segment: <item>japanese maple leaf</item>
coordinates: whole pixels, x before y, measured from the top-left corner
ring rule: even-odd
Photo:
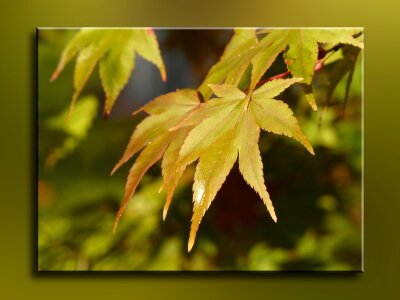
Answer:
[[[251,83],[249,88],[249,92],[253,91],[256,85],[267,70],[275,60],[279,53],[283,51],[287,45],[289,36],[289,32],[277,30],[270,33],[259,40],[256,34],[256,30],[251,28],[241,29],[235,29],[233,35],[218,63],[213,66],[208,73],[198,89],[206,100],[212,95],[212,91],[208,84],[226,84],[238,86],[243,78],[246,71],[251,67]]]
[[[165,68],[160,53],[156,37],[152,29],[81,29],[65,48],[62,54],[58,65],[51,78],[52,81],[56,79],[68,63],[77,55],[74,73],[74,91],[70,107],[70,113],[71,113],[75,103],[98,62],[99,70],[100,77],[105,94],[104,114],[105,118],[109,115],[116,100],[122,89],[126,84],[134,67],[135,58],[135,54],[138,54],[158,67],[160,71],[162,79],[166,81],[166,75]]]
[[[173,131],[168,130],[177,125],[201,105],[198,96],[197,91],[189,89],[183,89],[160,96],[145,105],[136,112],[143,111],[149,114],[136,128],[133,133],[123,155],[113,169],[111,173],[112,174],[141,150],[141,152],[131,168],[129,172],[125,188],[125,194],[113,226],[115,231],[119,221],[129,201],[133,195],[139,183],[147,170],[164,156],[162,164],[163,168],[163,174],[169,170],[178,156],[178,152],[187,134],[190,127],[183,128]],[[169,204],[179,178],[177,175],[168,181],[164,180],[164,187],[166,188],[167,194],[166,209],[168,209]],[[164,179],[168,177],[164,175]],[[165,209],[164,219],[166,214]]]
[[[121,159],[114,168],[112,173],[139,151],[141,152],[129,172],[123,200],[114,224],[114,231],[129,201],[133,195],[142,177],[149,168],[162,158],[162,171],[164,186],[168,194],[162,217],[165,219],[176,186],[186,167],[198,159],[193,186],[193,214],[188,246],[188,251],[192,249],[198,228],[204,214],[211,204],[237,159],[239,160],[239,169],[245,180],[260,196],[267,208],[273,220],[277,221],[273,205],[264,182],[262,162],[258,144],[260,129],[294,138],[305,146],[310,153],[314,154],[312,147],[302,132],[292,111],[285,102],[273,99],[291,85],[302,80],[301,78],[274,80],[266,83],[251,93],[247,95],[233,85],[209,85],[216,97],[205,103],[200,102],[195,90],[181,90],[158,97],[140,109],[150,114],[136,128]]]
[[[315,154],[312,147],[302,132],[292,111],[287,104],[274,98],[291,85],[302,80],[302,78],[272,80],[266,83],[257,89],[251,94],[247,95],[232,85],[209,85],[218,98],[209,100],[202,109],[198,109],[189,119],[196,120],[192,122],[186,120],[176,127],[180,129],[198,123],[187,135],[179,152],[179,157],[170,173],[171,178],[184,170],[186,166],[198,159],[194,180],[193,191],[193,214],[190,235],[188,245],[188,251],[192,249],[199,225],[205,213],[211,204],[237,159],[239,160],[239,169],[245,180],[260,196],[267,208],[272,218],[276,223],[277,219],[273,205],[266,188],[264,181],[261,158],[258,144],[260,129],[294,138],[305,146],[310,153]],[[213,114],[205,118],[201,117],[197,119],[195,115],[202,114],[209,109],[213,109]]]
[[[317,62],[318,54],[318,43],[325,43],[334,45],[339,44],[348,44],[359,48],[363,48],[363,43],[354,38],[353,35],[358,30],[350,29],[297,29],[285,31],[289,35],[288,42],[288,47],[284,54],[284,58],[288,69],[293,76],[305,78],[303,88],[305,92],[307,101],[314,110],[317,110],[317,106],[313,95],[311,85],[314,74],[314,69]]]
[[[355,29],[326,29],[314,29],[262,30],[259,32],[266,35],[257,38],[256,29],[236,29],[219,62],[212,67],[199,88],[199,90],[207,100],[212,94],[209,84],[220,84],[224,83],[230,85],[239,86],[244,78],[245,71],[251,69],[249,89],[249,93],[252,92],[260,80],[281,52],[284,52],[284,58],[288,69],[294,77],[303,78],[303,89],[306,95],[306,99],[314,110],[318,109],[312,91],[311,84],[317,60],[319,43],[332,45],[347,44],[357,47],[362,48],[363,46],[362,42],[353,37],[353,34],[360,31]]]

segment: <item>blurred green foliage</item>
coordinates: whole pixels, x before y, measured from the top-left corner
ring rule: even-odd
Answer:
[[[67,67],[64,74],[55,82],[50,84],[49,79],[63,48],[74,32],[70,30],[41,30],[39,34],[38,53],[38,125],[39,129],[38,158],[38,270],[313,270],[361,270],[362,250],[361,226],[362,222],[362,150],[361,59],[357,63],[344,115],[343,104],[346,87],[346,77],[339,82],[333,93],[330,106],[324,109],[331,70],[341,57],[334,59],[316,75],[314,86],[319,112],[311,112],[300,90],[294,89],[285,92],[284,98],[294,110],[301,127],[315,149],[316,156],[312,157],[301,147],[288,139],[268,134],[261,134],[260,147],[263,157],[265,178],[280,221],[276,225],[271,221],[262,202],[251,188],[244,182],[235,166],[204,219],[200,228],[194,249],[188,255],[186,246],[191,218],[193,166],[186,171],[175,195],[166,221],[162,222],[162,209],[165,199],[165,192],[159,192],[162,182],[159,165],[154,166],[143,179],[137,192],[128,206],[115,235],[112,234],[112,225],[123,195],[128,165],[111,177],[109,173],[123,151],[133,129],[143,116],[130,117],[131,108],[127,107],[126,115],[116,116],[104,121],[101,117],[101,89],[99,79],[95,77],[90,80],[73,114],[78,119],[65,122],[64,118],[71,96],[72,66]],[[183,40],[173,48],[166,48],[161,40],[160,45],[163,56],[186,47]],[[220,39],[221,32],[214,34],[210,30],[204,42],[199,34],[198,45],[213,39]],[[271,74],[281,72],[283,66],[278,62],[270,69]],[[166,61],[167,73],[174,73],[174,63]],[[188,64],[187,68],[196,72],[208,69]],[[179,31],[164,33],[168,42],[168,34],[179,37]],[[185,51],[180,51],[180,55],[173,58],[185,60]],[[46,163],[54,154],[58,157],[50,163]],[[220,53],[213,53],[206,57],[216,58]],[[150,84],[142,89],[152,89]],[[186,31],[182,37],[189,36]]]

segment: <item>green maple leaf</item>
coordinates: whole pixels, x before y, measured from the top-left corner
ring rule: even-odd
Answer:
[[[317,110],[317,106],[312,91],[311,84],[314,74],[314,68],[317,62],[318,54],[318,43],[327,43],[332,45],[341,44],[348,44],[357,47],[362,48],[363,44],[352,36],[356,30],[352,29],[320,29],[316,30],[312,29],[297,29],[286,31],[289,36],[288,48],[283,55],[288,69],[294,77],[302,77],[306,86],[303,87],[307,99],[311,107],[315,110]]]
[[[125,194],[120,208],[114,223],[114,232],[116,229],[119,221],[129,201],[133,195],[140,181],[147,170],[164,156],[163,163],[163,173],[167,172],[172,165],[178,151],[188,131],[187,127],[171,131],[169,129],[175,126],[183,120],[191,111],[196,109],[200,104],[196,90],[185,89],[187,90],[179,90],[158,97],[141,108],[139,111],[144,111],[150,115],[141,122],[134,131],[123,155],[110,174],[113,174],[120,167],[140,151],[141,152],[129,172],[125,188]],[[168,207],[177,183],[180,176],[175,175],[175,177],[167,181],[165,175],[164,186],[166,189],[168,197],[164,214],[165,218]]]
[[[260,129],[294,138],[305,146],[310,153],[314,154],[312,147],[302,132],[292,111],[285,103],[274,98],[293,84],[302,80],[302,78],[274,80],[266,83],[252,93],[247,95],[232,85],[209,85],[213,92],[218,97],[201,104],[194,90],[181,90],[158,97],[140,109],[150,114],[136,128],[121,159],[116,165],[113,172],[132,157],[136,153],[142,150],[129,172],[123,200],[115,221],[114,231],[129,200],[132,196],[145,172],[162,157],[162,174],[167,196],[163,212],[163,220],[166,217],[175,188],[186,167],[198,159],[193,186],[193,214],[188,246],[189,252],[193,246],[197,231],[204,214],[211,204],[237,159],[239,159],[239,169],[245,180],[260,196],[267,208],[273,220],[278,221],[264,181],[261,157],[258,145]]]
[[[291,85],[302,80],[302,78],[282,79],[268,82],[257,89],[252,94],[246,95],[234,86],[222,85],[212,85],[213,92],[219,97],[208,102],[229,102],[222,111],[204,120],[190,131],[180,151],[180,158],[176,164],[181,168],[195,160],[199,159],[196,169],[193,188],[193,215],[188,247],[189,252],[193,246],[197,231],[204,214],[211,204],[237,159],[239,157],[239,169],[245,180],[261,197],[275,223],[277,218],[264,182],[260,152],[258,148],[258,140],[261,129],[277,134],[282,134],[295,139],[304,145],[310,153],[314,154],[312,147],[302,132],[290,108],[283,102],[274,98]]]
[[[286,47],[290,37],[290,33],[286,31],[274,30],[261,40],[258,46],[259,50],[256,54],[252,59],[252,74],[250,87],[249,92],[253,91],[259,81],[272,64],[276,59],[279,53],[281,53]]]
[[[259,41],[257,38],[255,29],[235,29],[234,35],[228,44],[219,62],[212,67],[198,89],[206,100],[213,94],[208,84],[219,84],[224,83],[230,85],[238,86],[242,79],[245,72],[248,68],[252,68],[251,73],[251,83],[249,93],[253,90],[260,79],[275,60],[279,53],[285,49],[288,41],[288,32],[280,31],[275,31],[264,37]]]
[[[202,83],[198,89],[202,94],[205,100],[209,99],[212,94],[212,91],[207,84],[218,84],[225,83],[237,85],[239,82],[245,71],[250,64],[253,56],[253,47],[258,43],[255,29],[235,29],[234,34],[224,51],[223,55],[221,56],[220,61],[211,68]]]
[[[75,36],[66,47],[63,52],[57,67],[50,80],[55,80],[70,61],[77,56],[74,74],[74,91],[70,107],[70,112],[72,111],[75,103],[92,73],[96,65],[99,64],[99,69],[100,77],[105,94],[104,115],[106,118],[110,113],[114,104],[122,89],[126,84],[134,67],[135,52],[158,67],[160,71],[162,79],[166,80],[165,68],[160,53],[155,34],[151,29],[111,29],[107,30],[101,29],[81,29]]]
[[[237,86],[239,85],[247,69],[251,67],[251,77],[249,89],[249,94],[253,91],[260,80],[281,52],[284,52],[284,56],[287,67],[294,77],[303,78],[305,85],[302,86],[307,100],[312,108],[316,111],[317,107],[313,94],[311,86],[312,79],[314,75],[314,67],[316,66],[318,53],[318,43],[328,44],[334,46],[341,44],[348,44],[357,47],[362,48],[363,44],[352,36],[358,30],[350,29],[321,29],[317,30],[311,29],[271,30],[263,30],[259,32],[267,35],[258,38],[254,29],[236,29],[234,34],[219,62],[211,68],[198,90],[201,92],[206,100],[213,94],[208,84],[227,84]]]

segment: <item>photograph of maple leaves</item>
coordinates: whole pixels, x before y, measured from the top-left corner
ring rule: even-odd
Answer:
[[[154,271],[205,270],[240,271],[363,271],[363,201],[362,197],[363,163],[363,28],[279,28],[191,29],[113,28],[51,29],[38,29],[38,240],[38,271],[72,271]]]

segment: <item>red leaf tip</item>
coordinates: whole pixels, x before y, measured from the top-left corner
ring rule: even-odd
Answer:
[[[50,82],[54,82],[58,77],[60,73],[60,72],[59,70],[55,70],[51,76],[49,80]]]
[[[104,120],[108,120],[110,113],[109,111],[104,110],[103,113],[103,118]]]

